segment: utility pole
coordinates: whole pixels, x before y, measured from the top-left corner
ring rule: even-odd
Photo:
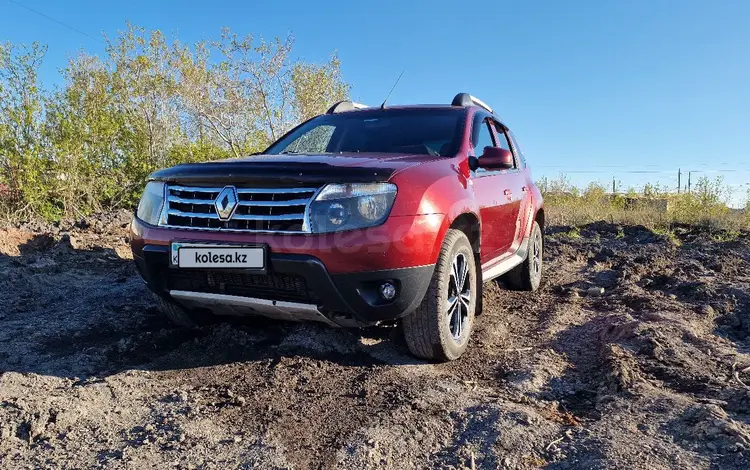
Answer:
[[[616,193],[616,185],[615,176],[613,176],[612,187],[612,194],[615,195]]]
[[[691,191],[691,177],[692,171],[691,171],[689,172],[688,173],[688,193],[692,192]]]
[[[680,194],[681,190],[681,169],[678,169],[678,184],[677,193]]]

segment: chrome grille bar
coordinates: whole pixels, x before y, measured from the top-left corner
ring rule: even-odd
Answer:
[[[309,202],[309,198],[307,199],[299,199],[284,201],[243,201],[241,200],[237,203],[241,206],[258,207],[277,207],[300,206],[305,206]]]
[[[304,218],[304,213],[297,214],[275,215],[247,215],[237,214],[233,215],[232,220],[247,220],[270,221],[283,221],[300,220]],[[167,214],[180,217],[196,218],[220,220],[219,216],[215,213],[204,213],[184,212],[174,209],[170,209]]]
[[[176,196],[170,194],[167,199],[172,202],[188,204],[210,205],[214,204],[215,200],[213,199],[192,199],[184,198]]]
[[[317,188],[287,188],[281,189],[259,188],[237,188],[238,194],[276,194],[283,193],[287,194],[310,193],[315,193],[317,190]]]

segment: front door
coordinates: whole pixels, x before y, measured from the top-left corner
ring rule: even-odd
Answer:
[[[512,189],[509,184],[513,182],[505,177],[507,171],[488,171],[480,168],[472,172],[471,180],[479,206],[481,221],[481,263],[485,264],[505,254],[511,247],[515,233],[515,222],[517,218],[518,208],[514,208]],[[480,158],[486,146],[495,146],[495,142],[488,117],[479,114],[475,120],[472,135],[472,144],[475,156]]]

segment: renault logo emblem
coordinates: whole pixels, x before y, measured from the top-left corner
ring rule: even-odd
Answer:
[[[216,211],[220,219],[224,221],[230,220],[238,204],[238,200],[236,188],[233,186],[226,186],[219,194],[214,203]]]

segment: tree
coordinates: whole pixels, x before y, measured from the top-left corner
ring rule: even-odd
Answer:
[[[199,142],[211,142],[226,148],[236,157],[252,152],[264,145],[266,139],[263,135],[259,145],[253,145],[259,134],[253,126],[255,112],[240,79],[229,74],[231,69],[226,62],[210,64],[211,45],[201,41],[195,47],[195,53],[188,46],[175,45],[175,65],[180,72],[179,92],[189,128],[188,132],[193,136],[193,140]]]
[[[39,204],[45,197],[37,191],[44,183],[46,163],[44,159],[43,133],[44,103],[38,80],[38,70],[47,48],[35,42],[30,46],[15,46],[8,42],[0,45],[0,181],[7,187],[8,203],[13,210],[25,210]]]
[[[334,53],[326,64],[320,65],[305,63],[298,63],[294,65],[291,76],[297,114],[295,120],[304,121],[324,112],[333,103],[344,100],[349,96],[350,86],[343,82],[340,69],[340,61]]]

